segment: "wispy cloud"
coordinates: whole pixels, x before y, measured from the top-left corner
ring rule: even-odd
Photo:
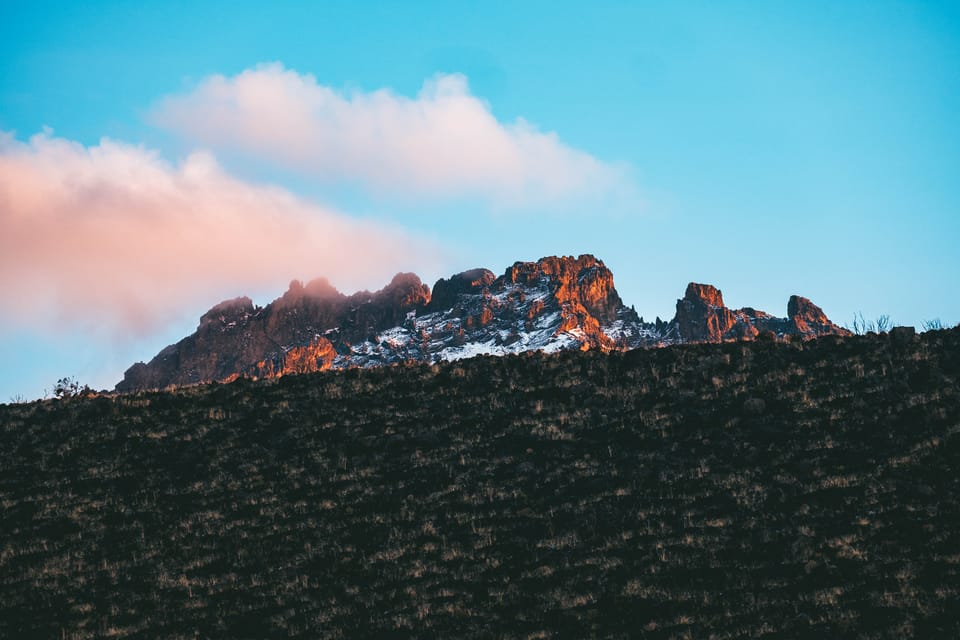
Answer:
[[[415,98],[401,96],[388,89],[371,92],[343,92],[318,83],[313,76],[289,70],[278,64],[267,64],[230,77],[211,75],[188,93],[163,98],[152,113],[152,121],[194,142],[213,148],[248,153],[328,183],[346,180],[386,195],[430,199],[481,196],[503,206],[555,203],[573,198],[586,199],[606,198],[631,189],[623,169],[564,144],[554,132],[542,132],[522,118],[505,124],[497,120],[486,103],[471,94],[464,75],[439,75],[426,82]]]
[[[208,153],[194,153],[177,165],[166,162],[154,151],[105,139],[91,148],[44,133],[24,143],[0,131],[0,297],[4,311],[0,324],[16,327],[58,327],[71,331],[84,324],[112,335],[122,331],[137,335],[159,328],[191,306],[215,303],[225,296],[284,287],[290,279],[324,275],[345,289],[380,286],[399,270],[436,268],[439,254],[435,246],[395,228],[357,220],[299,198],[280,188],[245,183],[226,173]]]

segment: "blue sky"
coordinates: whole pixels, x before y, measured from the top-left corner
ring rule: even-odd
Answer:
[[[688,281],[711,282],[722,289],[729,306],[751,305],[783,316],[789,294],[807,295],[841,325],[859,312],[917,326],[925,319],[960,322],[960,254],[960,4],[935,2],[759,3],[322,3],[33,3],[5,4],[0,25],[0,131],[6,132],[0,158],[0,220],[10,243],[0,261],[0,399],[38,396],[64,374],[106,389],[119,380],[125,367],[194,330],[200,313],[221,299],[249,293],[260,304],[282,293],[287,280],[325,275],[342,290],[379,287],[389,271],[414,270],[426,281],[479,265],[500,272],[510,263],[553,254],[594,253],[612,267],[621,296],[647,318],[668,317]],[[334,95],[338,108],[300,109],[300,105]],[[247,258],[219,274],[215,264],[231,260],[230,246]],[[438,122],[464,115],[465,135]],[[171,212],[195,193],[204,206]],[[124,232],[136,239],[132,251],[116,244]],[[280,234],[258,243],[271,229],[290,230],[290,244]],[[258,102],[244,104],[248,80]],[[379,138],[363,134],[375,122]],[[575,188],[562,177],[583,178]]]

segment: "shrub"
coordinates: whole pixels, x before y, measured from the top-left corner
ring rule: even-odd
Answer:
[[[856,335],[863,335],[870,332],[881,333],[887,332],[892,326],[892,322],[889,315],[885,314],[880,315],[875,321],[867,321],[861,311],[854,314],[852,326],[846,327]]]
[[[55,385],[53,391],[54,397],[60,399],[73,397],[82,395],[87,397],[93,393],[92,389],[87,385],[81,386],[77,380],[68,376],[59,379]]]

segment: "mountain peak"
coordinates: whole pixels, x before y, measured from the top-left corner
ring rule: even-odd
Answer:
[[[305,285],[299,280],[292,280],[289,285],[287,290],[279,300],[283,306],[293,306],[304,304],[303,300],[312,300],[316,301],[341,299],[344,297],[325,277],[319,277],[310,281]]]
[[[721,291],[711,285],[691,282],[687,286],[684,297],[677,301],[675,319],[678,324],[681,338],[692,342],[719,342],[726,338],[728,333],[736,325],[736,318],[732,311],[725,307]],[[748,337],[741,334],[739,337]]]
[[[517,261],[505,271],[504,276],[514,283],[525,282],[545,276],[561,276],[565,274],[578,273],[591,269],[599,268],[606,269],[602,261],[589,254],[583,254],[575,258],[571,256],[550,256],[544,257],[534,262]]]
[[[829,333],[834,333],[842,335],[849,335],[849,331],[841,328],[831,322],[821,308],[813,303],[807,298],[793,294],[788,301],[787,312],[788,318],[797,332],[802,335],[813,336]]]
[[[418,307],[425,307],[431,300],[431,290],[427,285],[423,284],[420,278],[416,274],[408,272],[402,272],[395,275],[389,284],[381,290],[374,294],[374,298],[387,305],[393,305],[403,312]]]
[[[152,361],[133,365],[117,387],[118,391],[233,379],[238,376],[269,377],[334,368],[365,367],[405,361],[453,360],[480,354],[498,354],[575,349],[619,350],[682,343],[752,339],[762,332],[810,336],[846,332],[827,320],[821,309],[802,296],[791,296],[786,319],[750,308],[732,310],[725,307],[720,289],[708,284],[689,283],[671,322],[644,323],[631,308],[625,306],[616,290],[610,269],[593,255],[549,256],[533,262],[515,262],[498,278],[488,269],[476,268],[437,280],[432,290],[414,273],[399,272],[385,287],[376,292],[362,291],[346,296],[321,277],[305,285],[295,280],[281,297],[260,309],[245,297],[222,302],[203,315],[197,332],[162,350]]]
[[[200,317],[200,329],[213,323],[226,324],[239,321],[255,312],[255,309],[252,301],[247,295],[227,300],[226,300],[214,306]]]
[[[722,291],[711,285],[690,282],[687,287],[685,292],[684,299],[694,303],[700,303],[714,307],[725,307],[722,296]]]
[[[824,323],[828,321],[826,316],[820,307],[811,302],[808,298],[796,295],[793,295],[789,298],[787,310],[788,318],[798,318],[806,321]]]

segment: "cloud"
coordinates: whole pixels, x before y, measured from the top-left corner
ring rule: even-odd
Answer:
[[[209,305],[229,296],[258,291],[280,292],[292,278],[326,276],[345,290],[382,286],[396,271],[437,267],[439,261],[437,248],[396,228],[354,219],[299,198],[280,188],[245,183],[227,174],[209,153],[194,153],[175,166],[165,161],[154,151],[105,139],[91,148],[45,133],[23,143],[0,131],[0,307],[0,325],[16,328],[58,327],[70,331],[81,325],[112,335],[143,335],[162,327],[192,305]]]
[[[164,98],[152,112],[151,121],[205,146],[250,154],[328,183],[346,180],[386,195],[431,199],[482,196],[502,205],[554,203],[574,198],[586,199],[605,198],[630,188],[623,169],[600,161],[589,154],[563,144],[554,132],[541,132],[523,119],[503,124],[495,118],[487,104],[471,94],[463,75],[440,75],[426,82],[416,98],[405,97],[388,90],[344,93],[318,83],[313,76],[285,69],[281,64],[260,65],[232,77],[210,76],[188,93]]]

